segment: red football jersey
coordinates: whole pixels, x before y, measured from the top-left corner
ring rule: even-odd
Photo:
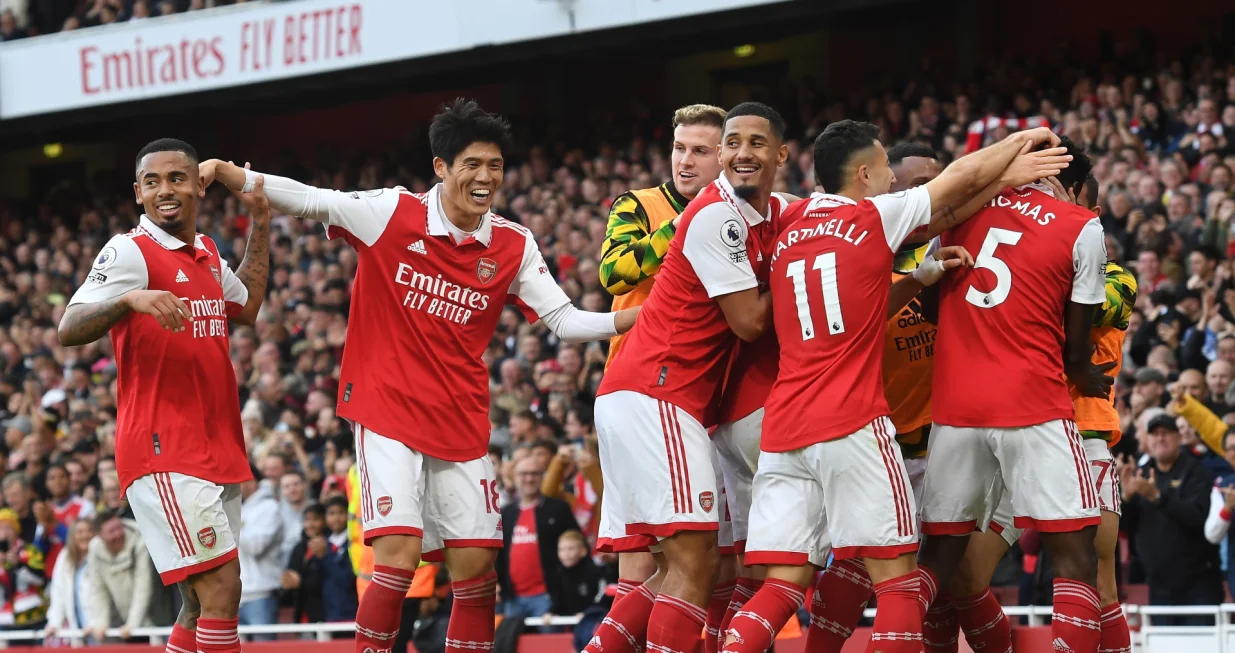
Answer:
[[[179,334],[164,329],[153,316],[131,312],[110,329],[118,372],[116,465],[123,492],[136,479],[155,472],[176,472],[223,485],[252,478],[241,426],[236,377],[230,358],[228,318],[243,309],[249,292],[219,256],[213,240],[199,233],[191,246],[164,231],[143,215],[137,229],[112,238],[99,254],[87,278],[72,298],[69,305],[109,300],[133,290],[146,289],[171,291],[190,308],[193,318]]]
[[[761,265],[762,243],[774,237],[773,224],[782,204],[773,199],[766,217],[736,195],[724,173],[688,204],[648,299],[643,305],[639,318],[607,370],[597,396],[623,390],[636,392],[673,404],[707,427],[717,425],[719,400],[726,370],[737,339],[714,298],[759,286],[755,265]]]
[[[772,259],[770,278],[776,336],[780,344],[779,374],[766,403],[761,449],[770,452],[784,452],[847,436],[889,412],[883,389],[881,370],[889,286],[887,277],[895,253],[909,232],[930,222],[930,197],[924,186],[902,192],[882,195],[857,203],[840,196],[817,193],[789,206],[782,220],[791,226],[778,237]]]
[[[1100,305],[1104,300],[1105,245],[1101,225],[1090,211],[1055,199],[1045,187],[1033,185],[1003,192],[969,220],[941,237],[942,245],[963,245],[975,258],[975,267],[954,269],[940,281],[940,309],[932,393],[934,422],[957,427],[1023,427],[1058,419],[1073,419],[1073,406],[1063,375],[1064,314],[1066,301]]]
[[[327,236],[344,239],[356,249],[358,258],[340,378],[337,414],[427,455],[449,461],[475,460],[486,454],[489,441],[489,377],[482,356],[495,331],[505,304],[516,303],[531,322],[570,302],[551,276],[530,231],[491,213],[483,216],[478,230],[456,244],[440,206],[440,183],[425,194],[412,194],[401,188],[358,192],[325,192],[320,200],[328,204]]]

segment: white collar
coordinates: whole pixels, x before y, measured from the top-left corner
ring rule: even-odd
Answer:
[[[716,181],[723,198],[735,207],[744,218],[749,225],[757,225],[770,218],[771,200],[769,202],[769,215],[762,215],[751,205],[746,201],[740,198],[723,170]]]
[[[812,192],[811,197],[811,206],[830,205],[855,205],[858,203],[853,200],[843,196],[820,192]]]
[[[427,197],[427,210],[428,234],[432,236],[451,236],[446,224],[447,219],[444,214],[444,210],[441,205],[441,192],[442,184],[438,183],[431,188]],[[480,224],[476,231],[472,233],[469,240],[473,239],[487,247],[492,243],[492,212],[487,212],[480,218]]]
[[[187,246],[186,244],[154,223],[146,214],[142,214],[139,224],[140,228],[144,231],[156,242],[166,249],[171,250],[176,250]],[[195,234],[194,247],[201,249],[205,248],[200,234]]]
[[[1021,193],[1032,189],[1042,192],[1053,198],[1055,197],[1054,192],[1048,185],[1036,182],[1032,182],[1015,188],[1014,191]]]

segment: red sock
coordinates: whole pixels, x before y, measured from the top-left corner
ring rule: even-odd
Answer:
[[[196,632],[185,628],[178,623],[176,623],[166,643],[165,653],[196,653],[197,649]]]
[[[642,583],[635,585],[621,601],[615,601],[608,614],[594,633],[583,653],[637,653],[643,649],[650,617],[657,596]]]
[[[1009,619],[996,598],[987,587],[981,594],[969,597],[953,599],[953,603],[956,607],[958,621],[971,648],[980,649],[987,653],[1010,653],[1012,649],[1011,626]]]
[[[734,615],[741,610],[744,606],[759,590],[763,585],[764,581],[751,578],[738,577],[731,599],[719,628],[721,634],[717,645],[723,649],[724,639],[723,634],[727,631]]]
[[[730,581],[726,583],[718,584],[713,591],[708,605],[705,626],[704,653],[717,653],[719,649],[719,643],[720,627],[735,591],[736,581]]]
[[[1131,644],[1129,628],[1121,604],[1117,602],[1102,609],[1100,622],[1101,626],[1100,653],[1131,653]]]
[[[936,599],[938,595],[938,583],[937,578],[933,572],[927,567],[919,566],[918,571],[920,580],[919,587],[920,616],[924,618],[929,609]]]
[[[733,642],[723,646],[722,653],[764,653],[772,644],[778,632],[805,602],[805,588],[778,579],[768,579],[757,593],[733,618],[729,628],[724,634],[725,639],[733,638]]]
[[[196,650],[201,653],[239,653],[241,649],[240,640],[237,633],[238,619],[218,619],[198,618],[195,641]]]
[[[619,578],[614,599],[614,604],[615,604],[629,593],[642,584],[641,582],[633,581]]]
[[[924,648],[927,653],[958,653],[959,628],[957,610],[951,599],[945,596],[938,596],[923,618],[923,638]]]
[[[1084,583],[1069,579],[1055,578],[1053,586],[1052,636],[1055,650],[1064,653],[1096,653],[1100,645],[1101,637],[1101,613],[1099,608],[1100,598],[1095,588]]]
[[[923,652],[920,593],[921,574],[916,570],[908,574],[874,585],[874,592],[879,600],[873,630],[865,653],[919,653]]]
[[[379,653],[390,651],[399,630],[402,605],[415,571],[380,565],[375,565],[372,580],[361,597],[356,618],[355,653],[364,653],[368,651]]]
[[[662,593],[657,596],[647,626],[647,650],[659,653],[695,653],[697,648],[702,645],[701,633],[706,619],[706,613],[704,609],[679,598]]]
[[[839,653],[857,625],[871,596],[871,582],[863,562],[857,558],[833,562],[820,576],[814,588],[810,607],[811,621],[807,634],[805,650],[811,653]]]
[[[454,599],[448,626],[445,653],[470,653],[478,650],[491,650],[494,639],[497,577],[495,570],[483,576],[461,581],[452,582],[451,589]]]

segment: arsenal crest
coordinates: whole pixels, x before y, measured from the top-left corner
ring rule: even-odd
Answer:
[[[710,491],[704,491],[699,494],[698,499],[700,507],[706,512],[710,513],[714,505],[714,494]]]
[[[495,276],[497,269],[497,264],[494,260],[486,258],[482,258],[478,261],[477,268],[477,277],[481,283],[487,283]]]
[[[383,496],[378,498],[377,503],[377,511],[383,516],[388,515],[392,508],[392,498],[389,496]]]
[[[198,531],[197,536],[198,539],[201,544],[208,549],[213,548],[217,540],[215,529],[212,527],[206,527]]]
[[[212,275],[216,282],[221,286],[222,284],[221,273],[219,267],[213,263],[209,265]]]

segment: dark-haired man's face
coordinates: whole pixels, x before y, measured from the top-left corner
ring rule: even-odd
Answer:
[[[717,153],[721,137],[721,130],[712,125],[698,124],[694,125],[679,125],[674,129],[671,159],[674,186],[684,196],[692,199],[705,187],[719,176],[721,168]]]
[[[905,158],[891,168],[894,175],[894,182],[891,187],[891,191],[896,192],[903,191],[923,185],[939,176],[942,171],[942,167],[937,159],[925,157],[914,156]]]
[[[70,487],[69,476],[66,470],[58,467],[49,468],[45,477],[45,486],[52,497],[57,500],[64,500],[70,496]]]
[[[890,166],[886,150],[878,140],[873,142],[873,147],[867,148],[855,154],[857,173],[859,179],[865,187],[865,195],[871,197],[888,193],[897,181],[897,177]]]
[[[198,164],[182,152],[153,152],[142,158],[138,168],[134,186],[137,203],[143,206],[146,214],[155,224],[168,233],[176,235],[189,224],[195,229],[196,200],[205,193],[198,170]]]
[[[504,170],[504,161],[500,147],[494,143],[475,142],[459,152],[451,164],[440,158],[434,158],[435,174],[443,180],[443,191],[442,202],[448,216],[464,220],[465,224],[455,224],[461,228],[476,228],[472,222],[489,211],[494,195],[502,183]]]
[[[770,195],[778,168],[784,164],[788,155],[787,147],[776,136],[768,119],[756,116],[739,116],[726,121],[720,157],[723,171],[739,196],[748,202],[757,199],[765,201]]]

